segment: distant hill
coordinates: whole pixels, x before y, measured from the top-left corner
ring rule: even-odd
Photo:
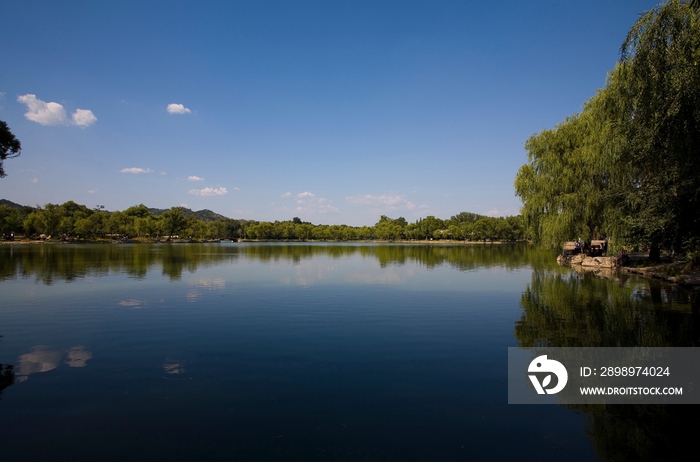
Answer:
[[[5,205],[11,207],[11,208],[22,209],[24,208],[24,206],[5,199],[0,199],[0,205]]]
[[[193,211],[188,208],[182,208],[183,216],[188,217],[193,215],[197,218],[203,221],[207,221],[226,220],[230,218],[219,214],[207,209],[197,211]],[[4,205],[18,209],[24,209],[24,206],[5,199],[0,199],[0,205]],[[147,208],[149,212],[155,215],[161,215],[170,209]],[[246,220],[238,220],[241,221],[248,221]]]
[[[188,217],[193,215],[197,218],[203,221],[208,221],[225,220],[229,219],[228,217],[218,214],[208,209],[205,209],[197,211],[193,211],[188,208],[181,208],[184,217]],[[154,215],[159,216],[170,209],[165,209],[149,208],[148,211]]]

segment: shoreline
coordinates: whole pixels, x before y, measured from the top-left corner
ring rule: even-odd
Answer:
[[[530,243],[527,241],[473,241],[451,240],[284,240],[244,239],[198,240],[175,239],[167,241],[145,240],[136,239],[125,242],[110,240],[63,241],[33,240],[0,241],[0,244],[9,245],[38,245],[42,244],[55,245],[74,245],[97,244],[194,244],[230,242],[241,243],[362,243],[395,244],[407,245],[414,244],[427,244],[434,245],[438,244],[447,245],[501,245]]]
[[[625,266],[594,264],[589,262],[595,260],[608,260],[613,257],[588,257],[574,261],[570,258],[562,260],[558,259],[558,264],[582,273],[589,272],[601,277],[614,278],[620,273],[630,275],[638,276],[648,279],[654,279],[681,286],[690,290],[700,290],[700,270],[692,269],[690,261],[678,261],[668,260],[655,263],[648,262],[648,253],[631,253],[629,263]]]

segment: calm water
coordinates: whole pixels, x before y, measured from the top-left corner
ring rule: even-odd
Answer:
[[[0,245],[0,361],[6,370],[0,398],[0,448],[3,460],[205,460],[672,460],[683,450],[696,451],[695,427],[683,421],[696,417],[695,406],[597,406],[577,407],[507,405],[507,346],[700,346],[700,318],[695,295],[645,280],[599,278],[555,266],[553,254],[525,246],[435,246],[323,244],[220,244],[202,245]]]

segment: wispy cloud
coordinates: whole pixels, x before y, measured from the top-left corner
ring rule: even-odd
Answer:
[[[226,195],[228,192],[225,187],[214,188],[210,187],[199,189],[191,189],[188,193],[192,195],[203,196],[217,196]]]
[[[326,198],[318,197],[315,194],[308,191],[304,191],[293,196],[291,192],[286,192],[279,197],[284,198],[290,198],[294,197],[297,206],[293,208],[284,207],[285,210],[292,210],[297,213],[302,212],[315,214],[340,213],[339,209],[332,205],[332,201]]]
[[[94,189],[86,191],[90,194],[94,194],[94,193],[98,192],[98,189]]]
[[[30,181],[33,183],[37,183],[38,181],[38,179],[36,178],[32,178]]]
[[[204,178],[199,177],[194,175],[190,176],[188,176],[188,181],[204,181]]]
[[[346,196],[346,201],[352,204],[368,207],[374,209],[399,210],[413,210],[417,207],[415,204],[406,199],[405,195],[401,194],[390,193],[379,195],[366,194],[362,195]]]
[[[236,191],[240,191],[240,189],[241,188],[237,187],[232,188]]]
[[[27,94],[18,96],[17,101],[27,106],[27,111],[24,115],[29,120],[46,126],[59,125],[68,125],[72,124],[83,128],[95,123],[97,119],[91,110],[83,109],[78,109],[73,113],[70,122],[65,109],[61,104],[54,102],[46,102],[39,99],[33,94]]]
[[[153,171],[149,168],[144,169],[144,168],[133,167],[131,168],[125,168],[120,171],[122,173],[128,173],[137,174],[146,173],[150,173]]]
[[[171,114],[187,114],[191,113],[191,110],[185,107],[183,104],[172,103],[167,106],[167,111]]]

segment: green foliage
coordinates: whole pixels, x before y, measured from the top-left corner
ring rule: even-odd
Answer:
[[[211,221],[198,218],[196,213],[186,213],[187,209],[174,207],[160,214],[155,214],[143,204],[130,207],[123,211],[106,212],[103,207],[91,209],[70,200],[62,205],[50,204],[38,208],[24,207],[7,201],[0,206],[0,229],[3,233],[13,231],[18,235],[23,234],[27,237],[42,235],[81,240],[134,238],[151,239],[177,236],[181,239],[195,240],[229,238],[241,238],[265,240],[313,240],[336,241],[369,240],[375,239],[391,241],[433,239],[456,240],[471,240],[486,239],[512,241],[524,239],[521,217],[492,218],[464,212],[448,220],[443,220],[430,216],[409,224],[404,217],[392,218],[383,215],[374,226],[355,227],[344,225],[313,225],[296,217],[292,220],[269,222],[256,222],[224,218]],[[475,237],[474,226],[477,222],[479,230],[485,228]]]
[[[551,246],[558,246],[562,241],[578,238],[587,239],[604,234],[611,238],[614,246],[631,245],[649,247],[652,254],[661,247],[674,252],[690,252],[696,250],[700,231],[700,216],[697,212],[700,202],[700,159],[697,154],[700,149],[700,10],[678,0],[671,0],[640,16],[631,29],[623,45],[621,62],[611,71],[606,86],[586,103],[582,112],[566,119],[556,127],[532,136],[527,142],[528,163],[519,170],[515,180],[516,193],[523,201],[522,215],[528,230],[536,241]]]
[[[21,143],[10,130],[6,122],[0,120],[0,178],[7,176],[3,167],[3,162],[7,159],[19,156],[21,152]]]

